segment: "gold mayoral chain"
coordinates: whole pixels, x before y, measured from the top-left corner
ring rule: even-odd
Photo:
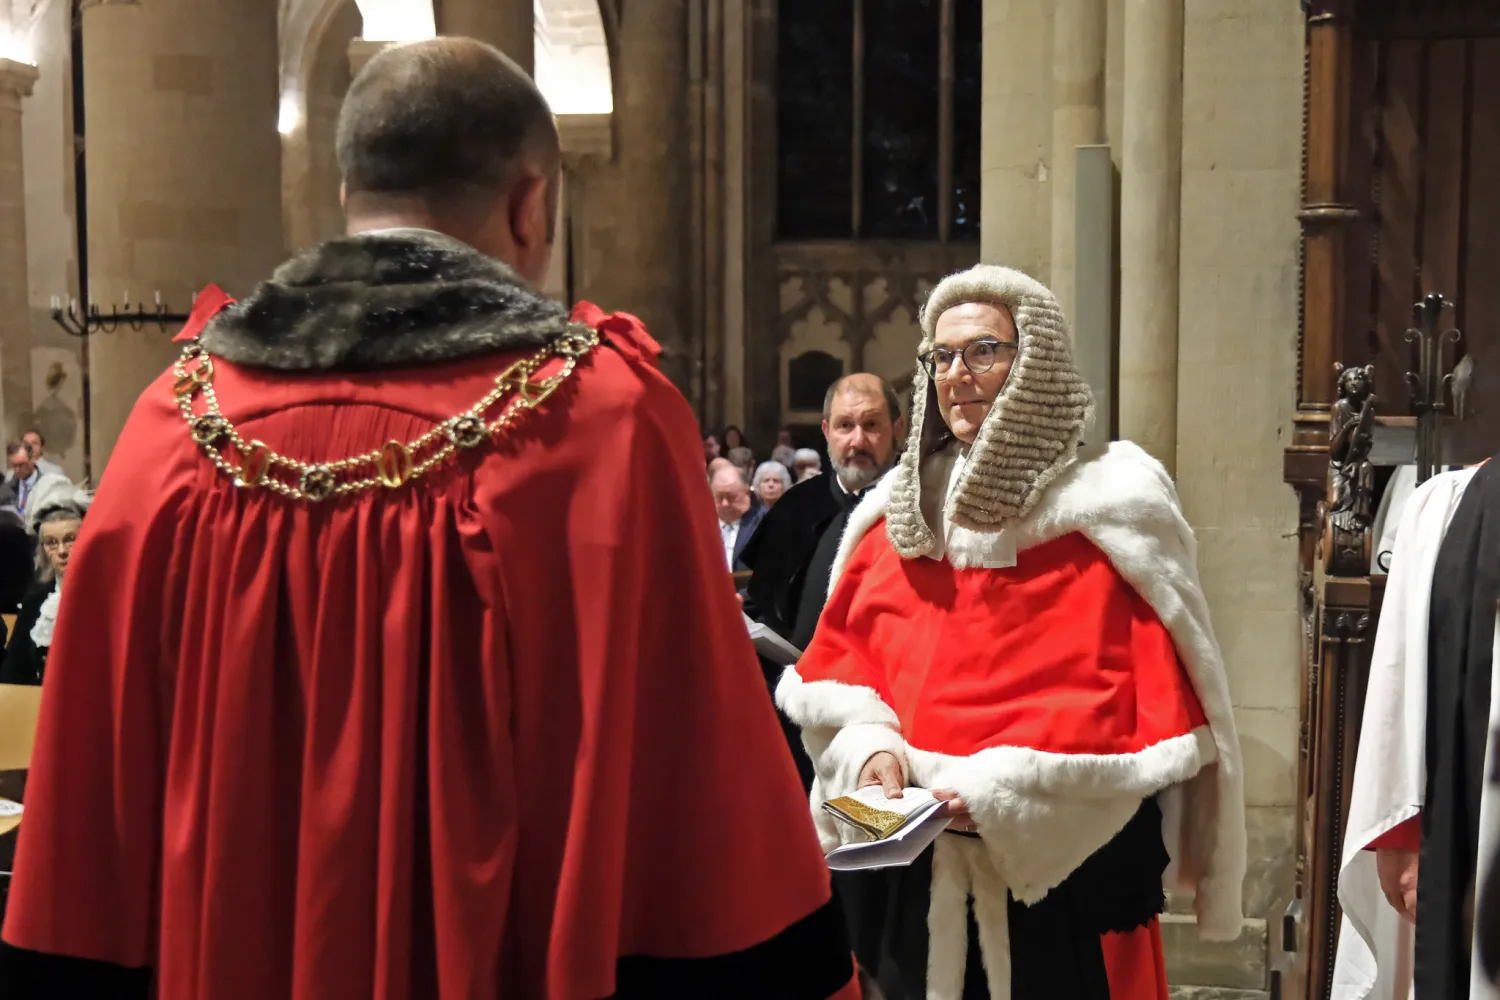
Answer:
[[[564,333],[527,358],[516,361],[495,378],[494,388],[467,410],[438,424],[406,444],[391,439],[380,449],[333,462],[307,463],[282,455],[260,440],[247,441],[221,412],[213,385],[214,359],[196,339],[186,345],[173,369],[176,379],[172,389],[192,437],[216,467],[239,487],[264,488],[285,497],[317,503],[332,497],[357,494],[380,487],[394,490],[427,473],[461,449],[473,449],[511,424],[521,412],[538,408],[574,371],[579,361],[600,342],[598,332],[585,324],[572,322]],[[532,377],[553,354],[564,359],[564,365],[553,375],[533,381]],[[238,463],[225,455],[225,441],[232,446],[239,459]],[[194,398],[203,398],[205,412],[194,413]],[[500,406],[493,420],[487,416]]]

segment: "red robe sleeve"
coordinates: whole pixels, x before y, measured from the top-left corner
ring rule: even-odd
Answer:
[[[1366,846],[1365,850],[1376,850],[1387,849],[1407,851],[1419,851],[1421,846],[1421,815],[1418,814],[1376,838]]]

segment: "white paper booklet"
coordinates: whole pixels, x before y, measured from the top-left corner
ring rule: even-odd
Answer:
[[[899,799],[888,799],[879,785],[871,785],[845,796],[824,803],[823,808],[839,822],[854,829],[863,840],[834,849],[825,857],[830,869],[841,871],[865,870],[910,865],[937,837],[947,826],[949,818],[945,803],[933,798],[928,789],[906,788]]]
[[[742,613],[747,629],[759,655],[764,657],[779,666],[789,666],[796,663],[802,652],[773,630],[763,624],[754,621]]]

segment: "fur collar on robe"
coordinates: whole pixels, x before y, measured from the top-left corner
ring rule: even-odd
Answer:
[[[879,749],[896,753],[914,785],[956,788],[969,804],[994,863],[1017,900],[1035,903],[1120,830],[1147,796],[1161,793],[1166,841],[1173,860],[1166,875],[1170,888],[1194,892],[1201,935],[1230,940],[1242,931],[1241,893],[1246,861],[1242,763],[1226,676],[1197,573],[1195,540],[1182,515],[1175,488],[1162,466],[1134,445],[1122,442],[1086,450],[1058,474],[1029,513],[1005,533],[948,524],[945,557],[957,568],[981,567],[1013,546],[1018,552],[1076,531],[1086,535],[1151,606],[1171,636],[1210,725],[1128,755],[1066,755],[1010,746],[992,747],[968,757],[951,757],[908,745],[900,735],[896,714],[872,688],[827,681],[804,682],[792,666],[778,685],[777,702],[801,726],[811,755],[820,765],[813,806],[828,850],[839,838],[819,803],[852,790],[863,762]],[[852,514],[834,564],[834,585],[863,537],[884,520],[899,473],[891,473],[877,485]]]
[[[247,299],[227,306],[206,325],[200,341],[210,353],[247,366],[287,371],[358,371],[449,362],[481,355],[540,347],[568,330],[570,316],[564,307],[529,286],[506,265],[451,237],[430,230],[403,228],[334,238],[287,261]]]

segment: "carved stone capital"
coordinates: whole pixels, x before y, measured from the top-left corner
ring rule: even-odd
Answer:
[[[30,96],[39,77],[39,69],[34,65],[13,60],[0,58],[0,104],[19,111],[21,99]]]

